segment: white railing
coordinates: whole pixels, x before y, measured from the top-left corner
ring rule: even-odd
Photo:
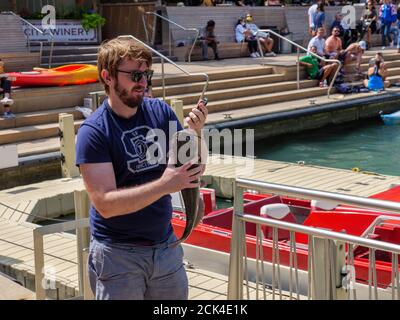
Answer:
[[[44,32],[32,24],[30,22],[11,11],[6,11],[1,13],[6,14],[10,14],[16,17],[31,28],[38,32],[42,35],[44,35]],[[50,47],[49,58],[48,67],[51,68],[54,44],[54,36],[50,31],[50,40],[48,39],[49,44],[50,42]],[[41,41],[39,42],[40,48],[39,54],[40,64],[42,64],[43,48],[43,42]],[[30,39],[28,34],[27,36],[27,42],[28,50],[30,53]]]
[[[307,49],[298,44],[291,40],[290,40],[283,36],[269,29],[259,29],[256,35],[261,56],[264,62],[264,58],[265,59],[260,41],[260,34],[265,32],[270,33],[287,42],[291,44],[297,48],[297,89],[300,90],[300,65],[299,61],[300,57],[300,49],[317,58],[318,59],[327,63],[336,63],[338,66],[328,88],[327,97],[330,98],[331,89],[342,66],[342,64],[339,60],[335,59],[327,59],[311,52]]]
[[[165,101],[166,97],[165,76],[165,61],[171,64],[185,74],[189,76],[201,76],[205,78],[205,82],[199,99],[203,99],[208,86],[209,80],[208,74],[204,73],[191,73],[168,58],[142,41],[131,35],[122,35],[117,38],[126,38],[134,40],[142,44],[149,50],[161,58],[161,70],[162,84],[163,100]],[[96,92],[92,92],[91,94],[95,110],[99,106],[100,100],[100,96],[106,93],[103,91],[98,91]]]
[[[169,23],[168,34],[169,42],[168,40],[169,48],[169,56],[172,56],[172,35],[171,37],[172,32],[170,26],[171,24],[185,31],[194,32],[195,32],[195,37],[193,42],[188,53],[188,62],[191,62],[191,56],[195,45],[199,37],[199,30],[195,28],[187,28],[171,20],[166,17],[161,15],[154,12],[145,12],[145,15],[153,15],[160,18],[165,21]],[[143,14],[142,19],[146,37],[148,43],[149,43],[155,44],[149,41],[149,36],[146,22]],[[155,30],[153,30],[154,34]]]
[[[234,211],[229,272],[228,299],[243,299],[243,281],[245,280],[248,299],[249,295],[248,263],[245,227],[246,222],[255,223],[257,228],[256,243],[256,260],[251,263],[256,264],[256,299],[259,294],[259,282],[265,299],[266,294],[267,280],[272,284],[272,298],[274,299],[277,286],[281,299],[283,289],[288,290],[290,299],[295,292],[297,300],[302,295],[307,295],[309,299],[356,299],[358,295],[366,299],[376,299],[380,296],[386,299],[396,299],[400,299],[399,270],[398,260],[400,252],[400,245],[359,237],[337,232],[246,214],[243,205],[243,190],[250,189],[266,193],[279,194],[305,199],[327,200],[349,205],[357,206],[391,213],[400,214],[400,203],[359,197],[322,191],[275,184],[253,180],[236,178]],[[369,257],[367,285],[356,282],[354,250],[354,246],[362,246],[368,249]],[[385,252],[391,255],[392,266],[391,271],[391,282],[387,288],[378,285],[376,255],[377,250]],[[299,250],[300,246],[303,254],[307,254],[307,276],[298,267]],[[278,242],[278,229],[288,230],[290,235],[288,243]],[[263,239],[261,226],[267,226],[273,229],[273,239]],[[308,246],[301,245],[296,243],[296,232],[308,236]],[[282,249],[289,254],[289,266],[280,265]],[[264,250],[267,246],[272,252],[272,261],[264,261]],[[307,290],[301,290],[299,283],[299,276],[308,283]],[[268,266],[271,273],[266,275],[264,269]],[[282,279],[281,275],[284,270],[286,278]],[[346,259],[346,245],[347,247],[347,262]]]

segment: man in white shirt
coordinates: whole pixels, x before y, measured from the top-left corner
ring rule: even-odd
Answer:
[[[321,1],[322,0],[318,0],[316,1],[314,0],[314,4],[310,6],[310,7],[308,11],[309,25],[309,34],[313,36],[315,36],[315,31],[316,33],[314,22],[314,15],[316,14],[318,5]]]
[[[307,49],[309,53],[311,51],[311,47],[315,46],[317,49],[317,54],[322,57],[324,57],[325,53],[325,38],[324,40],[325,31],[323,27],[319,27],[317,31],[317,35],[311,39],[308,45],[308,47]]]

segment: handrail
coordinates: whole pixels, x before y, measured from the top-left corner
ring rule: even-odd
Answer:
[[[322,200],[320,201],[329,200],[338,203],[372,209],[376,209],[383,212],[394,213],[400,215],[400,203],[385,200],[381,200],[343,194],[311,189],[278,184],[270,183],[249,179],[238,178],[237,177],[236,182],[237,187],[260,190],[266,193],[280,193],[294,197],[300,197],[305,199]]]
[[[199,30],[196,28],[187,28],[161,15],[154,12],[145,12],[144,14],[149,15],[151,14],[158,17],[171,24],[172,24],[185,31],[194,31],[196,32],[196,36],[194,40],[190,50],[188,54],[188,62],[191,62],[191,55],[198,38],[199,38]],[[148,34],[147,26],[144,20],[144,16],[143,14],[142,18],[143,23],[147,40],[148,43],[150,43],[149,39]],[[171,30],[169,29],[169,53],[170,57],[172,55],[171,42]]]
[[[117,39],[124,38],[129,38],[134,40],[142,44],[143,45],[152,52],[157,55],[161,58],[162,72],[162,76],[163,98],[164,102],[165,100],[165,79],[164,60],[165,60],[187,75],[190,76],[200,75],[205,77],[205,83],[202,91],[199,100],[203,99],[208,86],[209,80],[209,76],[205,73],[192,73],[183,68],[156,50],[146,44],[142,41],[135,37],[131,35],[122,35],[117,37],[119,38]]]
[[[305,48],[300,45],[273,31],[269,29],[259,29],[256,34],[257,40],[261,55],[263,58],[263,62],[265,59],[260,42],[259,37],[260,39],[259,33],[264,32],[272,33],[273,34],[281,39],[288,42],[294,46],[297,47],[297,89],[300,89],[300,75],[299,54],[300,54],[299,49],[301,49],[311,55],[322,61],[326,62],[337,63],[338,67],[330,84],[328,89],[327,96],[329,99],[330,97],[330,93],[333,85],[336,79],[337,75],[340,70],[342,66],[342,64],[339,60],[335,59],[327,59],[320,56],[309,51]]]
[[[10,14],[18,18],[23,22],[38,32],[42,35],[44,35],[44,32],[25,19],[16,14],[12,11],[5,11],[1,13],[8,14]],[[50,51],[48,67],[51,68],[52,57],[53,53],[54,43],[54,34],[50,31],[51,42],[50,43]],[[43,45],[43,41],[39,41],[40,45],[40,64],[42,61]],[[28,51],[30,51],[30,41],[29,36],[27,36],[28,44]]]
[[[281,194],[305,199],[328,200],[350,205],[354,205],[384,211],[400,213],[400,204],[395,202],[366,198],[291,186],[270,183],[248,179],[240,178],[236,178],[234,212],[232,224],[232,237],[229,270],[228,299],[240,299],[243,295],[242,287],[243,283],[243,276],[247,269],[243,270],[243,257],[245,269],[247,260],[246,247],[243,243],[245,236],[245,222],[251,222],[257,224],[257,228],[261,225],[269,226],[274,229],[274,233],[278,229],[282,229],[290,231],[291,235],[291,239],[296,232],[308,235],[309,239],[309,250],[314,250],[310,239],[317,238],[336,241],[350,245],[348,255],[349,263],[353,269],[354,267],[353,245],[369,247],[371,257],[369,267],[369,295],[371,300],[371,290],[372,282],[374,282],[375,294],[375,298],[378,299],[375,260],[374,254],[376,250],[380,250],[392,253],[392,259],[397,262],[392,266],[392,283],[396,280],[397,284],[392,287],[392,298],[394,294],[395,286],[399,288],[398,283],[399,275],[398,270],[397,260],[400,253],[400,245],[351,235],[344,233],[313,227],[267,218],[246,214],[244,209],[243,194],[244,190],[249,189],[256,190],[264,193]],[[311,297],[310,292],[314,292],[315,287],[309,275],[309,299]],[[314,262],[310,261],[310,254],[308,265],[312,270],[315,270]],[[315,259],[314,255],[314,251],[312,251],[311,260]],[[333,259],[330,264],[336,264]],[[400,296],[400,290],[398,290],[398,299]],[[334,284],[331,288],[335,288]],[[275,234],[274,241],[276,241]]]

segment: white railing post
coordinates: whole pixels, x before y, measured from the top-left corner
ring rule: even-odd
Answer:
[[[87,262],[87,259],[84,259],[83,252],[84,249],[89,247],[90,237],[89,232],[87,228],[80,228],[76,230],[77,243],[78,265],[79,290],[81,295],[84,295],[84,280],[86,276],[85,270],[86,270],[85,266]],[[88,218],[89,214],[89,198],[86,190],[74,190],[75,219],[78,220]]]
[[[243,234],[243,226],[244,222],[239,219],[238,215],[243,214],[243,193],[244,189],[237,187],[235,190],[234,207],[234,211],[232,219],[232,230],[231,247],[229,263],[229,271],[228,294],[228,300],[241,300],[243,297],[243,259],[244,253],[243,246],[243,242],[245,239],[245,234]]]

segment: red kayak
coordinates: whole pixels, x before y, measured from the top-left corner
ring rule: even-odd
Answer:
[[[98,72],[96,66],[83,64],[72,64],[50,69],[36,68],[32,71],[24,72],[15,72],[7,73],[9,77],[15,78],[12,82],[12,86],[28,87],[47,86],[54,86],[77,85],[98,82]]]
[[[374,220],[381,215],[399,217],[399,215],[383,213],[377,211],[347,206],[338,206],[333,209],[325,210],[311,206],[311,201],[273,195],[244,193],[244,211],[248,214],[259,216],[261,208],[268,204],[286,204],[290,209],[290,213],[280,220],[300,224],[307,226],[327,229],[338,232],[345,232],[350,235],[361,236]],[[228,253],[230,252],[231,235],[233,208],[215,210],[209,199],[214,197],[205,194],[209,194],[210,190],[202,191],[207,210],[202,222],[194,230],[185,243],[206,248]],[[369,238],[397,244],[400,244],[400,220],[391,220],[375,227]],[[391,282],[391,254],[377,250],[376,257],[378,285],[386,288]],[[354,252],[356,275],[358,281],[364,282],[368,281],[368,248],[358,247]],[[308,236],[296,232],[297,261],[299,269],[307,270],[308,260]],[[278,235],[280,247],[280,263],[289,267],[289,232],[280,229]],[[247,253],[249,257],[256,258],[256,228],[254,224],[246,223],[246,232]],[[263,245],[263,253],[265,261],[272,262],[272,231],[267,227],[263,227],[264,240]],[[400,202],[400,186],[370,197],[372,198]],[[179,238],[185,227],[185,215],[180,212],[175,212],[172,222],[175,233]]]

